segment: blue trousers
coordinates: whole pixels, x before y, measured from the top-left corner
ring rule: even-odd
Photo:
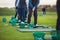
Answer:
[[[27,6],[25,9],[25,21],[27,17]]]
[[[18,8],[18,19],[22,21],[23,22],[25,22],[27,15],[26,17],[27,13],[27,9],[25,8]]]

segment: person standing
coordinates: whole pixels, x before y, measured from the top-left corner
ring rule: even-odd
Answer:
[[[46,6],[43,6],[42,9],[43,16],[47,15],[46,14]]]
[[[17,9],[18,7],[17,11],[18,15],[18,18],[23,24],[25,21],[27,10],[26,0],[15,0],[17,1],[16,4]]]
[[[39,0],[29,0],[29,9],[28,20],[28,25],[29,25],[31,21],[32,11],[34,11],[34,24],[36,28],[37,20],[37,7],[39,3]]]

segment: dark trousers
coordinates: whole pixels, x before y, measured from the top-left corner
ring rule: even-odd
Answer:
[[[60,6],[57,5],[57,20],[56,29],[59,30],[60,30]]]
[[[19,11],[17,7],[15,10],[16,11],[15,18],[18,16],[18,20],[20,20],[19,13]]]
[[[15,14],[15,19],[17,16],[18,12],[18,8],[16,7],[15,9],[16,13]]]
[[[57,0],[57,6],[56,4],[57,12],[57,19],[56,28],[58,37],[57,40],[60,40],[60,0]]]
[[[15,17],[16,19],[17,13],[16,11]]]
[[[46,15],[46,9],[44,8],[42,8],[43,15]]]
[[[37,23],[37,7],[35,7],[34,14],[34,25],[38,24]],[[29,7],[29,11],[28,18],[28,24],[30,24],[32,13],[33,9],[32,11],[32,8]]]
[[[42,11],[44,16],[45,14],[46,16],[46,11]]]

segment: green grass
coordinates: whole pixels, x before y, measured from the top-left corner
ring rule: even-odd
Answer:
[[[0,16],[0,40],[34,40],[33,35],[33,33],[31,32],[20,32],[16,30],[16,28],[10,25],[6,26],[5,24],[8,24],[8,20],[9,21],[11,16]],[[56,18],[57,20],[56,12],[47,12],[46,16],[42,16],[42,15],[41,12],[38,12],[38,19],[38,24],[42,25],[46,25],[51,26],[55,28],[56,26]],[[7,18],[7,22],[5,23],[2,22],[2,18],[5,17]],[[33,18],[32,16],[32,21],[30,22],[33,22]],[[41,16],[39,16],[40,15],[41,13]]]

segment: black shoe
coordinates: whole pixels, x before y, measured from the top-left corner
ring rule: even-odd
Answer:
[[[37,28],[36,24],[34,27],[35,28]]]
[[[33,28],[38,28],[36,26]]]

